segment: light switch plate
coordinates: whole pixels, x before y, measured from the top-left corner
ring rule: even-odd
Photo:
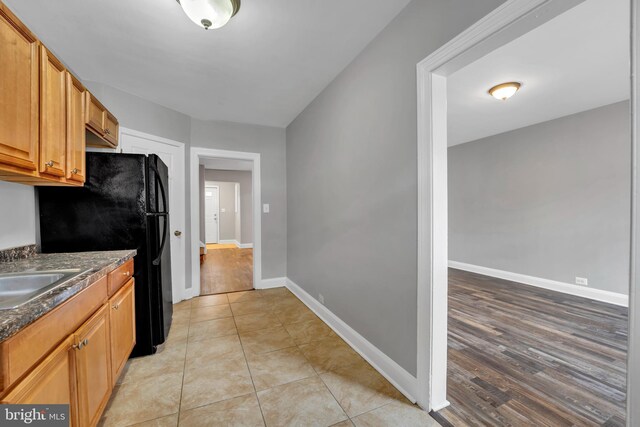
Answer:
[[[263,213],[269,213],[270,211],[270,205],[268,204],[263,204]]]

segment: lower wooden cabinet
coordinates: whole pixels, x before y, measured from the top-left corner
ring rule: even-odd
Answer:
[[[101,309],[78,330],[74,340],[77,389],[77,412],[78,426],[92,426],[96,425],[112,391],[109,320],[108,306],[104,305]]]
[[[69,337],[48,356],[23,380],[8,394],[2,399],[2,403],[31,404],[68,404],[75,407],[76,385],[74,363],[73,337]]]
[[[132,278],[110,298],[105,295],[98,310],[94,304],[84,304],[93,289],[106,290],[106,278],[103,278],[65,304],[70,305],[74,300],[83,302],[73,306],[75,311],[87,306],[86,321],[79,327],[75,326],[67,332],[62,343],[46,354],[34,354],[32,365],[21,378],[8,385],[7,391],[0,394],[0,403],[49,404],[70,404],[71,426],[92,427],[97,425],[107,404],[116,381],[123,369],[136,341],[135,334],[135,319],[134,282]],[[9,351],[23,354],[30,349],[35,351],[39,348],[33,341],[33,331],[22,331],[12,338],[15,342],[15,347],[8,346]],[[64,329],[66,322],[55,321],[61,317],[54,311],[32,324],[36,329],[47,330],[52,326]],[[55,310],[61,312],[66,308],[62,306]],[[7,374],[0,371],[0,377]],[[5,368],[0,363],[0,370]]]
[[[122,371],[131,352],[136,342],[135,327],[135,309],[133,278],[128,283],[117,292],[110,300],[110,316],[111,350],[112,372],[112,376],[114,384]]]

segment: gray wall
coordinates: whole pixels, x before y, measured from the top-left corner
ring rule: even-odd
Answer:
[[[241,233],[238,242],[245,244],[253,243],[253,227],[252,188],[252,173],[248,171],[212,170],[206,169],[206,177],[207,181],[232,182],[240,184],[240,222],[237,226]]]
[[[181,142],[185,144],[189,142],[191,121],[190,117],[178,112],[104,84],[90,81],[84,81],[85,86],[118,118],[120,126]]]
[[[287,158],[288,226],[287,257],[288,277],[316,298],[322,294],[329,309],[410,373],[416,374],[417,332],[417,157],[416,64],[442,45],[500,4],[500,0],[465,1],[461,0],[413,0],[389,25],[287,128]]]
[[[37,240],[36,233],[36,212],[34,187],[25,185],[0,181],[0,250],[12,248],[26,245],[35,244]]]
[[[449,148],[449,259],[455,261],[574,284],[576,276],[588,278],[589,287],[628,295],[629,281],[630,213],[630,104],[626,101],[531,126]]]
[[[220,182],[207,179],[205,181],[205,187],[213,185],[218,186],[219,192],[219,240],[236,240],[236,226],[235,203],[235,184],[232,182]]]
[[[205,121],[193,119],[191,123],[191,146],[237,151],[254,152],[261,154],[261,191],[262,203],[270,203],[270,214],[262,214],[262,273],[263,279],[287,276],[287,185],[286,178],[285,129],[225,122]],[[189,210],[191,205],[188,199],[187,204]],[[190,218],[190,210],[186,214]]]

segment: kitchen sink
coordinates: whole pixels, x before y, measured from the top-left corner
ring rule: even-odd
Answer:
[[[54,270],[30,272],[16,273],[0,274],[0,310],[13,309],[29,302],[82,272],[80,269],[72,269],[68,270]]]

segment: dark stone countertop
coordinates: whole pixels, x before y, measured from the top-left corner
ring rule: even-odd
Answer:
[[[79,275],[74,276],[38,297],[32,301],[14,309],[0,310],[0,342],[6,340],[30,324],[121,265],[136,255],[136,250],[122,250],[116,251],[47,254],[36,254],[29,257],[8,262],[0,262],[0,274],[31,272],[50,270],[78,269],[82,271]]]

